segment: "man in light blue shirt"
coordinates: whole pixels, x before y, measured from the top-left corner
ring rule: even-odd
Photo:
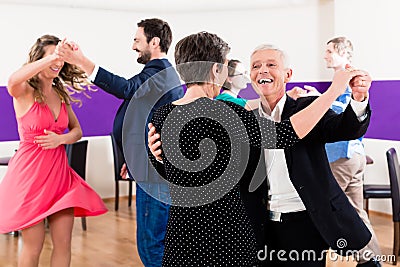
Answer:
[[[370,242],[358,253],[358,266],[381,266],[379,262],[373,257],[381,254],[378,241],[372,227],[367,214],[363,208],[363,179],[366,163],[366,158],[362,138],[348,141],[340,141],[326,144],[325,149],[331,170],[336,180],[363,221],[370,231],[372,235]],[[353,52],[353,47],[351,42],[345,37],[338,37],[332,39],[327,42],[324,58],[327,68],[331,68],[336,72],[347,68],[345,66],[351,63]],[[350,102],[352,97],[352,89],[348,86],[343,94],[338,97],[332,105],[331,109],[338,114],[343,113],[346,109]],[[286,93],[292,98],[296,99],[300,97],[320,94],[315,87],[308,86],[304,86],[304,89],[299,87],[295,87]]]
[[[338,183],[345,193],[355,208],[357,212],[372,233],[372,237],[370,243],[363,249],[373,252],[374,255],[379,255],[381,254],[376,236],[373,230],[367,214],[363,208],[363,177],[366,165],[366,160],[364,148],[361,138],[349,141],[342,141],[331,143],[325,145],[327,155],[332,172]],[[324,59],[326,63],[327,68],[332,68],[335,72],[339,70],[345,69],[346,65],[351,63],[351,59],[353,54],[353,47],[351,42],[345,37],[336,37],[327,42]],[[345,92],[335,100],[331,108],[338,114],[343,113],[351,99],[352,90],[348,86]]]

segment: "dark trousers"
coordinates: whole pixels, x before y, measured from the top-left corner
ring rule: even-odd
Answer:
[[[263,266],[286,267],[325,267],[326,263],[326,252],[328,251],[329,247],[317,230],[306,211],[291,213],[286,217],[282,217],[282,221],[274,221],[268,220],[265,229],[266,245],[263,251],[259,251],[258,254],[259,259],[263,262]]]

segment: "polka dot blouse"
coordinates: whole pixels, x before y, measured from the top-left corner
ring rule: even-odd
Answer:
[[[159,134],[161,132],[163,164],[157,163],[150,154],[151,160],[158,170],[170,184],[170,189],[172,205],[170,210],[165,243],[163,266],[254,266],[257,257],[255,236],[241,198],[238,183],[247,165],[246,149],[251,146],[267,148],[288,148],[297,142],[298,138],[288,119],[278,123],[260,117],[231,102],[213,100],[206,98],[200,98],[190,103],[183,105],[168,104],[158,109],[153,115],[152,122]]]

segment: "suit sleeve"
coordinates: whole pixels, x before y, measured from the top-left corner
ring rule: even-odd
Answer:
[[[344,141],[357,139],[363,136],[366,132],[368,128],[370,122],[371,112],[369,104],[368,105],[366,111],[367,116],[364,120],[360,122],[352,108],[351,105],[347,105],[343,113],[338,114],[330,108],[324,115],[323,118],[319,121],[317,125],[309,134],[306,138],[318,138],[318,140],[328,143],[340,141]],[[314,100],[312,100],[307,102],[309,104]]]
[[[94,84],[98,86],[106,92],[111,94],[120,99],[131,99],[140,87],[141,89],[141,95],[148,93],[150,90],[150,86],[142,86],[151,77],[163,69],[161,65],[149,62],[140,73],[136,75],[129,79],[124,78],[114,74],[100,67],[95,79]]]
[[[297,135],[289,119],[284,120],[281,122],[275,122],[269,119],[261,117],[257,115],[252,111],[248,111],[242,107],[233,103],[222,101],[231,107],[239,116],[244,124],[246,129],[246,133],[250,140],[250,144],[256,146],[264,148],[275,149],[285,149],[290,147],[296,144],[300,140]],[[239,131],[235,131],[236,135],[236,138],[243,142],[247,139],[243,134],[239,134]],[[261,139],[261,143],[256,141]]]

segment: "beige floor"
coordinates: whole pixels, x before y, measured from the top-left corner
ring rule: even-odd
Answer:
[[[118,213],[114,211],[113,200],[105,201],[110,211],[106,214],[98,217],[92,217],[87,219],[88,225],[88,231],[83,233],[80,222],[80,219],[76,219],[73,232],[73,236],[72,267],[126,267],[130,266],[141,267],[142,265],[138,256],[136,248],[135,233],[136,229],[135,222],[135,211],[134,207],[128,209],[127,199],[122,199]],[[383,255],[392,255],[392,240],[393,233],[391,217],[379,214],[371,213],[371,220],[380,242]],[[0,267],[12,267],[17,266],[17,258],[18,252],[21,246],[21,238],[2,234],[0,237]],[[40,267],[48,267],[51,248],[51,244],[49,241],[49,236],[46,236],[46,240],[43,252],[40,261]],[[350,260],[344,259],[341,261],[329,261],[327,267],[349,267],[357,265]],[[394,265],[384,263],[383,266],[392,266]]]

